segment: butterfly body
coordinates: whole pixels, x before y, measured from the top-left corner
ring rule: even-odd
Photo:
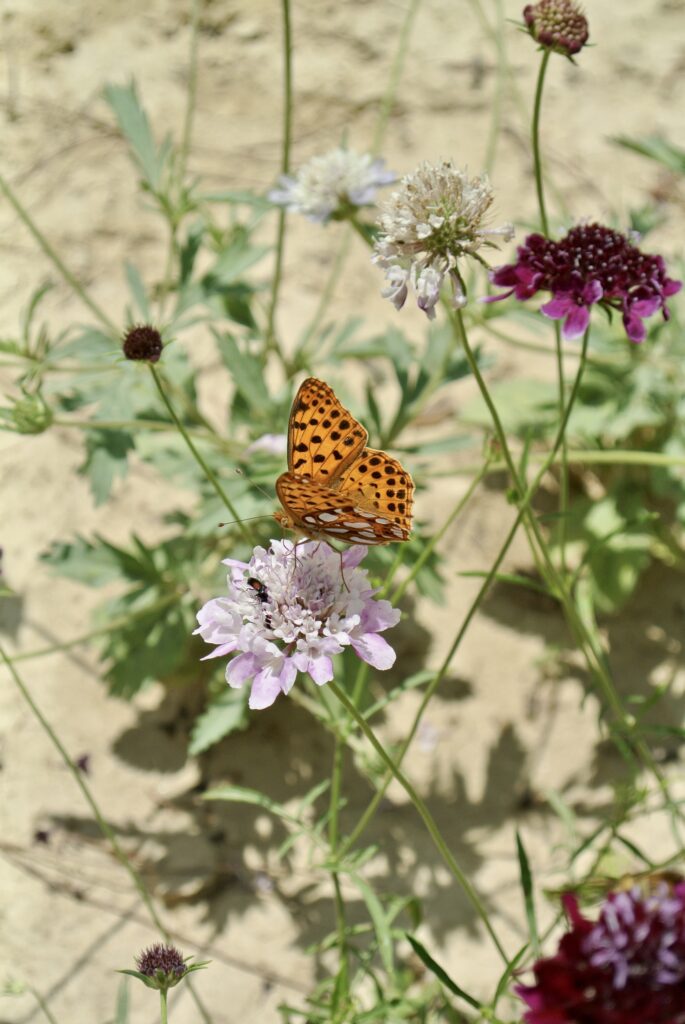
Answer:
[[[283,527],[299,530],[309,537],[321,540],[341,540],[352,544],[375,545],[408,540],[410,535],[413,489],[412,478],[399,462],[384,452],[367,447],[368,433],[341,404],[329,386],[315,378],[307,378],[300,387],[291,410],[288,432],[288,471],[277,478],[276,491],[284,510],[275,514],[276,519]]]

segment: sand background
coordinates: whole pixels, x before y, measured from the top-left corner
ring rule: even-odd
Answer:
[[[298,1002],[324,969],[306,948],[332,927],[331,891],[298,847],[287,866],[274,857],[282,829],[254,809],[207,806],[197,796],[200,768],[186,757],[173,703],[154,687],[129,704],[107,698],[92,650],[81,648],[20,664],[23,676],[72,755],[91,753],[91,787],[159,898],[181,948],[215,961],[196,983],[217,1024],[276,1022],[279,1001]],[[181,129],[188,62],[190,5],[179,0],[76,2],[6,0],[0,11],[3,39],[0,102],[2,170],[52,243],[113,319],[122,320],[127,297],[122,261],[132,258],[148,281],[159,279],[167,240],[136,192],[134,174],[101,93],[103,84],[135,78],[158,137]],[[565,862],[568,833],[534,795],[559,790],[585,825],[609,809],[622,765],[614,751],[598,741],[595,701],[582,702],[585,679],[571,657],[560,677],[549,678],[547,651],[569,641],[563,624],[549,606],[517,591],[496,591],[477,619],[406,763],[462,864],[487,900],[510,950],[525,941],[512,830],[522,828],[540,881],[554,885]],[[101,842],[74,784],[3,669],[0,724],[2,808],[0,932],[0,971],[38,987],[61,1024],[98,1024],[112,1018],[119,968],[155,936],[126,877]],[[664,181],[654,166],[611,145],[610,135],[661,132],[679,143],[685,48],[679,0],[587,3],[594,45],[574,65],[553,59],[545,101],[544,147],[560,198],[573,217],[624,218]],[[503,37],[509,76],[498,81],[497,51],[471,3],[437,0],[420,5],[409,37],[408,55],[382,152],[391,167],[406,173],[420,160],[450,157],[475,172],[484,164],[493,98],[502,89],[502,121],[492,173],[499,219],[523,221],[535,215],[527,128],[538,59],[531,41],[508,23]],[[2,638],[12,651],[29,651],[84,633],[97,593],[53,576],[37,557],[53,540],[98,530],[119,543],[135,528],[144,539],[156,538],[164,510],[191,501],[138,462],[107,505],[95,509],[85,481],[76,474],[84,438],[76,431],[56,429],[33,439],[0,433],[0,533],[6,579],[21,598],[2,609]],[[275,0],[213,0],[202,7],[198,96],[190,169],[212,187],[266,190],[278,171],[281,108],[280,9]],[[370,144],[406,10],[405,2],[294,2],[295,78],[294,165],[341,140],[361,149]],[[492,989],[498,965],[400,790],[394,790],[367,835],[380,849],[369,870],[385,891],[414,891],[424,899],[424,939],[467,988],[485,997]],[[243,782],[281,800],[296,798],[330,770],[330,741],[294,704],[283,701],[205,759],[205,777]],[[627,692],[644,693],[671,672],[677,678],[666,711],[672,722],[682,721],[684,604],[681,577],[662,568],[651,571],[625,613],[606,625],[615,672]],[[510,513],[496,482],[481,491],[442,544],[448,598],[442,607],[419,603],[405,658],[436,666],[478,585],[457,572],[487,567],[507,529]],[[293,338],[313,311],[342,231],[292,219],[280,322],[285,339]],[[8,206],[0,204],[2,336],[12,336],[31,291],[53,271]],[[364,251],[353,245],[331,307],[339,318],[361,309],[373,326],[397,322]],[[198,365],[203,408],[218,421],[225,399],[213,383],[211,346],[200,331],[186,340]],[[553,360],[491,347],[498,379],[520,374],[549,378]],[[54,332],[89,315],[61,282],[42,311]],[[369,798],[368,785],[348,762],[343,826],[354,822]],[[676,198],[650,245],[677,254],[684,220]],[[27,996],[0,998],[0,1022],[25,1024],[41,1018],[34,1001]],[[401,740],[417,701],[407,694],[383,724],[388,740]],[[139,986],[131,989],[131,1024],[156,1020],[154,998]],[[654,853],[671,851],[665,824],[658,817],[636,827],[636,839],[649,835]],[[458,476],[420,511],[426,519],[457,497],[467,482]],[[174,1024],[196,1022],[197,1012],[183,987],[171,1009]],[[406,309],[401,325],[417,339],[425,327],[419,313]],[[508,558],[511,568],[529,565],[522,539]],[[454,413],[473,393],[466,384],[453,397]],[[353,919],[364,914],[355,892],[349,891]],[[33,842],[37,828],[51,831],[48,845]],[[507,0],[504,14],[515,20],[520,8]]]

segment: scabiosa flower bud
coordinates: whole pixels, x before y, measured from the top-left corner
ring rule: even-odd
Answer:
[[[6,429],[13,430],[21,434],[40,434],[49,428],[53,421],[53,414],[40,393],[31,393],[22,389],[22,397],[14,400],[10,408],[0,409],[0,421],[4,420],[7,424]]]
[[[611,893],[606,899],[596,923],[581,915],[575,896],[566,893],[564,900],[571,927],[561,940],[555,956],[539,960],[534,966],[535,984],[517,986],[517,993],[529,1007],[524,1016],[526,1024],[679,1024],[685,1024],[685,884],[668,885],[664,883],[653,893],[643,892],[638,885],[629,891]]]
[[[373,261],[384,268],[388,284],[381,294],[391,300],[398,310],[403,308],[410,286],[416,294],[418,306],[433,320],[444,278],[449,277],[453,290],[453,303],[456,308],[463,306],[466,300],[457,266],[458,258],[470,255],[483,262],[477,251],[484,246],[496,247],[495,235],[509,241],[513,236],[513,227],[509,225],[494,229],[484,227],[485,216],[493,201],[494,194],[485,176],[470,178],[448,160],[436,166],[424,162],[415,173],[403,177],[400,187],[381,208],[378,237],[375,243]]]
[[[202,961],[193,964],[189,963],[192,957],[184,958],[177,948],[169,944],[156,943],[146,949],[135,958],[137,970],[122,970],[118,972],[136,977],[143,982],[147,987],[159,990],[164,993],[176,985],[188,974],[206,967],[210,961]]]
[[[589,32],[587,19],[578,5],[571,0],[540,0],[535,4],[528,4],[523,11],[523,17],[531,37],[544,48],[552,50],[570,58],[581,50],[588,40]]]
[[[125,356],[128,360],[155,362],[159,361],[163,347],[161,335],[157,329],[149,325],[137,325],[130,328],[126,333],[123,340],[123,351]]]
[[[324,223],[330,220],[343,220],[358,208],[373,203],[377,189],[395,181],[396,175],[385,168],[384,160],[343,148],[337,148],[327,153],[316,156],[302,166],[294,176],[283,175],[279,180],[280,187],[271,191],[267,196],[273,203],[283,206],[292,212],[301,213],[312,221]]]
[[[375,600],[365,570],[358,568],[368,549],[360,545],[345,551],[341,556],[324,542],[299,542],[272,540],[269,550],[257,546],[249,563],[228,559],[223,562],[231,568],[228,578],[228,595],[210,600],[198,613],[198,632],[204,640],[218,646],[207,658],[240,652],[226,667],[227,684],[237,688],[252,680],[249,706],[255,710],[271,706],[280,693],[289,693],[298,672],[307,672],[319,686],[334,678],[332,657],[350,645],[358,656],[379,670],[391,668],[396,654],[379,633],[397,624],[401,614],[385,600]]]
[[[608,311],[621,311],[626,334],[632,342],[641,342],[647,336],[643,320],[661,309],[664,319],[670,318],[666,299],[679,291],[683,283],[668,277],[663,258],[659,255],[642,253],[627,237],[612,229],[596,223],[574,226],[561,241],[550,240],[539,234],[530,234],[518,249],[516,262],[495,269],[491,274],[492,283],[509,289],[504,293],[490,297],[483,301],[496,301],[512,294],[522,302],[540,291],[552,292],[552,300],[541,307],[542,313],[553,319],[564,319],[563,334],[565,338],[574,338],[583,334],[589,324],[591,305],[598,304]]]

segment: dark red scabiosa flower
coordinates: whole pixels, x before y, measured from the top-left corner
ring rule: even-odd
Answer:
[[[129,328],[124,337],[122,346],[125,357],[130,360],[157,362],[160,358],[163,347],[161,335],[157,329],[149,325],[137,325]]]
[[[535,4],[528,4],[523,11],[523,17],[528,30],[533,39],[543,47],[554,51],[570,58],[581,50],[588,40],[589,36],[588,21],[579,6],[570,0],[540,0]]]
[[[552,299],[540,308],[550,319],[564,319],[563,336],[571,339],[582,335],[588,326],[591,306],[597,304],[607,309],[621,311],[626,333],[632,342],[642,342],[646,334],[643,320],[661,309],[664,319],[670,317],[666,300],[680,290],[683,283],[668,277],[663,259],[660,255],[642,253],[626,236],[607,227],[595,223],[575,226],[559,241],[550,240],[539,234],[530,234],[517,250],[517,262],[494,269],[490,275],[492,283],[509,289],[505,293],[489,297],[484,301],[496,301],[512,294],[522,302],[540,291],[551,291]]]
[[[575,896],[567,894],[562,898],[572,927],[561,939],[556,956],[539,960],[534,966],[535,984],[517,986],[516,991],[529,1008],[524,1015],[525,1024],[685,1024],[685,884],[681,882],[671,887],[664,883],[649,895],[636,886],[629,891],[610,893],[602,907],[598,921],[594,922],[581,915]]]

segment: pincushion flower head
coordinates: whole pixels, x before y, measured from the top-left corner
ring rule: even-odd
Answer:
[[[669,278],[661,255],[643,253],[627,237],[612,229],[596,223],[575,226],[559,242],[531,233],[517,250],[517,262],[496,268],[491,274],[492,283],[507,288],[505,293],[490,297],[485,301],[496,301],[513,294],[522,302],[540,291],[551,291],[552,299],[540,308],[543,314],[553,319],[563,319],[563,337],[572,338],[582,335],[588,327],[591,307],[595,304],[621,312],[626,333],[631,341],[640,342],[646,337],[644,319],[660,310],[665,320],[669,314],[666,300],[680,290],[682,282]]]
[[[529,1007],[524,1016],[525,1024],[685,1024],[685,884],[668,885],[663,883],[650,894],[635,886],[632,890],[612,893],[607,898],[595,923],[580,913],[575,897],[567,893],[564,900],[571,927],[561,940],[556,956],[539,960],[534,966],[535,984],[518,986],[517,993]]]
[[[365,570],[358,568],[368,549],[360,545],[347,550],[341,555],[324,542],[311,541],[294,544],[288,540],[272,540],[268,550],[257,546],[249,563],[228,559],[223,563],[230,567],[227,595],[210,600],[198,613],[198,632],[206,642],[218,645],[208,658],[239,652],[226,667],[227,684],[237,688],[251,681],[250,708],[257,709],[269,707],[280,693],[288,694],[299,672],[308,673],[319,686],[334,678],[332,657],[350,645],[359,657],[379,670],[391,668],[396,654],[380,633],[398,623],[401,614],[385,600],[376,600]]]
[[[433,320],[443,281],[448,278],[452,285],[454,306],[460,308],[466,301],[457,264],[459,257],[470,256],[484,262],[477,252],[484,247],[496,247],[496,237],[511,240],[514,228],[510,225],[492,229],[485,226],[486,216],[495,196],[485,176],[470,178],[448,160],[438,165],[422,164],[414,173],[403,177],[399,188],[381,207],[378,236],[374,248],[373,261],[384,268],[388,284],[381,294],[391,299],[398,310],[404,305],[410,288],[416,293],[418,306]]]
[[[538,4],[527,4],[523,11],[523,18],[530,35],[544,48],[561,54],[570,58],[581,50],[588,40],[589,34],[588,22],[579,5],[571,0],[539,0]]]
[[[279,180],[280,187],[272,190],[268,197],[274,203],[285,207],[292,212],[297,212],[316,222],[326,222],[332,219],[343,219],[356,209],[373,203],[378,189],[396,180],[396,175],[385,167],[385,161],[366,153],[360,154],[348,149],[339,147],[325,154],[316,156],[303,165],[295,175],[283,175]]]

